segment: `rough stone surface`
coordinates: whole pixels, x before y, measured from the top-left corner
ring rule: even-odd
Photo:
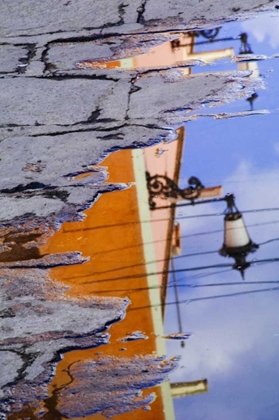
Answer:
[[[19,122],[29,126],[29,135],[20,135],[20,132],[3,140],[0,147],[1,152],[0,183],[4,214],[1,218],[19,216],[21,211],[29,212],[33,207],[36,216],[45,216],[49,213],[60,212],[64,205],[57,195],[47,195],[46,190],[58,187],[64,201],[71,202],[71,192],[75,186],[84,192],[86,185],[90,187],[101,183],[105,177],[104,173],[92,171],[92,176],[82,181],[72,179],[73,175],[84,173],[85,169],[97,163],[116,147],[138,147],[150,144],[163,138],[168,139],[174,138],[174,130],[179,124],[173,124],[171,120],[178,112],[181,116],[179,123],[183,122],[183,111],[186,118],[186,111],[201,107],[205,104],[213,104],[221,101],[229,101],[249,96],[262,83],[248,78],[246,73],[210,74],[186,77],[177,70],[176,71],[153,73],[136,78],[133,84],[135,91],[129,94],[130,83],[89,80],[74,81],[76,87],[75,100],[80,110],[78,117],[74,106],[70,113],[71,103],[61,108],[61,114],[56,117],[57,131],[48,127],[52,120],[52,115],[57,113],[52,103],[52,94],[57,99],[61,91],[49,91],[48,105],[40,103],[38,90],[41,82],[43,87],[56,85],[61,86],[66,98],[71,79],[63,82],[35,79],[34,90],[30,99],[24,99],[21,106],[17,105],[16,96],[8,98],[7,110],[3,105],[3,125],[11,123],[12,115],[8,109],[17,110]],[[76,125],[79,120],[88,116],[87,107],[91,110],[95,105],[96,123],[100,124],[98,130],[94,130],[94,125]],[[5,91],[20,91],[24,85],[24,79],[16,79],[0,81],[10,88]],[[99,103],[83,102],[84,88],[92,83],[92,97],[99,97]],[[23,207],[14,207],[15,198],[10,195],[16,193],[18,199],[25,197],[29,201],[23,201]],[[103,121],[114,121],[115,127],[107,130]],[[25,194],[18,195],[21,191],[13,190],[14,188],[25,189]],[[43,110],[51,108],[50,115],[43,114]],[[28,79],[27,87],[32,87],[33,79]],[[40,127],[34,125],[38,116]],[[70,126],[61,128],[62,122]],[[33,182],[40,183],[37,187]],[[63,165],[56,164],[63,161]],[[8,215],[4,210],[8,208]]]
[[[2,72],[3,73],[12,73],[16,71],[19,65],[24,63],[20,63],[20,59],[25,59],[23,58],[27,56],[27,49],[21,46],[6,45],[2,45],[0,49],[0,76]]]
[[[0,111],[1,115],[0,124],[3,125],[13,124],[22,125],[48,125],[52,124],[63,125],[71,125],[80,122],[94,121],[94,112],[100,111],[100,118],[106,118],[123,120],[126,114],[126,106],[128,98],[129,85],[125,87],[112,81],[102,80],[65,80],[59,81],[54,79],[50,80],[44,79],[22,78],[17,78],[0,80],[1,92],[2,100],[0,104]],[[104,109],[104,117],[102,110]]]
[[[177,367],[178,359],[174,358],[168,360],[165,358],[159,358],[155,356],[144,356],[146,357],[122,358],[113,357],[99,358],[96,360],[87,360],[83,362],[78,362],[70,366],[69,375],[72,379],[70,383],[56,393],[58,401],[58,409],[64,415],[70,418],[80,417],[102,412],[105,417],[109,418],[122,413],[128,412],[132,409],[146,406],[153,401],[155,396],[151,394],[143,396],[141,390],[157,385],[165,379],[168,373]],[[77,394],[81,396],[78,401],[74,401],[72,396]],[[109,371],[110,380],[108,382],[106,374]]]
[[[32,254],[28,255],[29,258],[27,259],[11,261],[0,262],[0,268],[33,268],[31,267],[40,268],[49,268],[64,265],[62,266],[77,264],[81,264],[89,260],[86,258],[82,258],[79,252],[69,252],[67,253],[50,254],[43,256],[36,255],[36,258],[32,258]],[[37,251],[36,247],[34,251]]]
[[[201,1],[191,0],[186,3],[182,0],[176,0],[173,2],[166,2],[159,8],[157,0],[148,0],[145,8],[144,17],[144,21],[146,25],[155,25],[160,27],[162,25],[169,25],[173,28],[177,26],[183,27],[191,26],[196,28],[207,23],[213,24],[217,22],[221,23],[224,20],[234,20],[246,14],[262,10],[272,10],[275,6],[275,2],[265,1],[258,1],[250,0],[246,1],[238,0],[234,0],[231,2],[226,2],[206,0]]]
[[[12,351],[1,351],[0,356],[1,354],[0,361],[0,369],[1,373],[0,380],[0,398],[4,396],[4,393],[1,388],[10,382],[13,382],[17,378],[19,369],[22,369],[24,363],[21,357],[14,352]]]
[[[78,31],[82,28],[101,28],[105,25],[116,26],[120,20],[118,9],[122,2],[119,0],[113,3],[109,0],[105,0],[100,3],[89,0],[79,0],[75,2],[65,0],[58,2],[53,0],[42,2],[38,2],[35,0],[28,0],[28,2],[19,2],[15,0],[3,0],[1,3],[1,18],[2,24],[0,35],[6,37],[29,35],[35,35],[55,32],[59,33],[69,31]]]
[[[156,74],[152,73],[151,77],[141,77],[133,84],[138,90],[131,95],[130,103],[130,107],[128,115],[131,120],[143,120],[144,110],[149,108],[148,117],[151,121],[154,118],[157,124],[167,121],[167,115],[181,112],[183,110],[191,110],[201,108],[204,104],[213,105],[225,101],[229,102],[250,95],[254,90],[257,84],[252,79],[246,78],[247,74],[241,72],[206,74],[185,77],[179,70],[160,72]],[[257,87],[262,83],[259,80]]]
[[[240,0],[235,0],[229,3],[225,3],[220,0],[213,2],[209,0],[200,1],[196,0],[185,2],[181,0],[171,2],[164,0],[158,4],[157,0],[147,0],[141,13],[137,12],[142,3],[140,0],[131,0],[124,4],[122,0],[95,2],[88,0],[69,1],[65,0],[58,3],[54,0],[47,0],[40,2],[33,0],[26,2],[3,0],[1,4],[1,18],[2,22],[0,36],[8,38],[27,35],[35,37],[39,35],[50,34],[62,35],[66,32],[80,32],[83,28],[86,32],[109,29],[115,33],[120,33],[124,31],[141,31],[146,27],[153,31],[160,27],[167,29],[194,27],[197,29],[206,23],[219,24],[226,19],[237,19],[245,14],[262,10],[271,10],[275,8],[275,1],[248,0],[244,2]]]
[[[65,40],[58,42],[52,41],[48,46],[48,50],[45,59],[46,63],[50,66],[56,75],[67,71],[79,69],[79,64],[87,60],[91,60],[101,62],[112,61],[117,59],[131,57],[147,51],[152,47],[180,36],[178,32],[174,33],[164,32],[159,32],[156,35],[147,33],[141,34],[135,34],[131,37],[126,35],[112,36],[80,42],[70,41]],[[113,78],[127,78],[132,71],[128,72],[120,72],[114,71]],[[106,74],[108,78],[112,77],[111,72],[101,71],[95,73],[102,75]]]
[[[105,330],[107,325],[122,318],[127,301],[115,298],[103,299],[97,298],[85,299],[71,298],[67,295],[66,288],[60,284],[49,279],[46,271],[38,269],[22,269],[18,270],[0,269],[1,290],[0,295],[1,304],[0,319],[0,329],[1,333],[0,348],[3,352],[1,378],[1,389],[4,403],[9,398],[12,391],[15,406],[20,403],[22,389],[29,388],[28,394],[31,401],[35,398],[42,398],[46,391],[46,387],[52,375],[54,364],[54,360],[58,360],[58,354],[69,349],[80,348],[102,344],[108,340],[108,336],[100,334],[100,330]],[[8,361],[13,367],[8,374],[7,367]],[[41,389],[42,395],[36,394],[37,387]],[[11,382],[15,385],[11,392]]]

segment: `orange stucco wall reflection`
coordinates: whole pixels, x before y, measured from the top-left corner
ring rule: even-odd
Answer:
[[[176,46],[171,42],[168,41],[150,48],[146,53],[138,51],[138,55],[135,49],[132,57],[128,58],[127,57],[122,59],[110,61],[84,61],[79,64],[79,67],[92,68],[123,69],[159,68],[175,66],[176,65],[182,64],[189,59],[194,59],[191,56],[194,46],[194,37],[191,35],[186,33],[176,40]],[[185,68],[182,72],[186,75],[191,74],[191,68]],[[174,35],[169,34],[170,37]]]
[[[136,192],[136,187],[133,185],[126,190],[107,193],[103,194],[95,204],[86,212],[86,217],[83,222],[64,223],[61,228],[40,251],[44,254],[71,251],[81,251],[84,256],[90,256],[90,261],[84,264],[67,267],[59,267],[51,270],[51,277],[71,286],[70,294],[78,296],[90,295],[128,297],[131,301],[125,319],[111,326],[109,331],[111,335],[110,344],[88,350],[74,351],[65,354],[62,361],[58,365],[56,375],[50,387],[50,393],[53,388],[60,387],[69,381],[69,376],[65,371],[72,362],[89,358],[96,358],[101,351],[103,355],[114,355],[118,357],[132,357],[139,354],[151,354],[155,352],[156,347],[153,323],[151,316],[150,305],[145,268]],[[109,182],[134,182],[134,176],[131,151],[123,150],[112,154],[104,161],[104,165],[108,166]],[[159,387],[145,391],[144,394],[154,392],[158,395],[150,411],[136,410],[130,413],[120,415],[114,418],[129,419],[164,419],[163,405]],[[130,342],[119,342],[126,334],[137,330],[142,331],[149,339]],[[87,419],[103,419],[102,414],[87,417]]]

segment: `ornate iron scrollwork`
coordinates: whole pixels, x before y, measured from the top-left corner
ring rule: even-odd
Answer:
[[[194,202],[195,199],[198,198],[201,192],[204,187],[198,178],[193,176],[189,178],[188,183],[189,185],[184,189],[180,189],[175,182],[166,176],[162,175],[157,175],[151,176],[149,172],[146,172],[147,187],[149,194],[149,205],[151,210],[154,210],[156,208],[156,204],[154,200],[155,197],[159,197],[164,199],[173,198],[180,198]]]
[[[218,35],[221,28],[222,27],[217,27],[217,28],[205,30],[199,31],[190,31],[188,32],[189,36],[198,37],[202,36],[204,38],[212,42],[217,36]]]
[[[200,35],[207,39],[209,39],[211,41],[217,36],[221,28],[219,27],[216,28],[207,30],[205,30],[199,31]]]
[[[187,35],[190,37],[194,37],[196,38],[201,36],[211,42],[216,38],[220,31],[221,27],[217,27],[217,28],[199,31],[191,31],[187,32]],[[172,40],[171,43],[171,48],[173,49],[183,47],[190,45],[191,44],[181,44],[181,39],[175,38],[177,39]]]

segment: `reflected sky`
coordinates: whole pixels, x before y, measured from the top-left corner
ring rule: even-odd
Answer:
[[[279,218],[279,197],[277,193],[279,176],[278,156],[279,148],[277,131],[278,121],[278,80],[279,60],[274,58],[257,63],[267,89],[258,92],[259,96],[255,102],[255,109],[269,109],[269,115],[219,120],[204,117],[187,124],[187,134],[184,159],[182,167],[181,187],[191,175],[198,176],[206,186],[222,184],[225,193],[234,193],[239,211],[262,209],[266,211],[244,213],[245,222],[252,240],[261,245],[258,250],[246,258],[254,264],[245,271],[245,281],[242,280],[239,272],[217,266],[233,260],[208,252],[220,249],[223,242],[223,215],[208,217],[186,218],[190,216],[221,213],[225,208],[225,203],[215,203],[192,207],[180,207],[177,212],[182,231],[182,253],[202,253],[188,258],[176,258],[175,265],[176,269],[198,266],[216,265],[214,269],[177,274],[180,305],[183,330],[193,334],[183,350],[178,342],[167,342],[170,355],[180,353],[182,357],[181,366],[171,376],[172,381],[188,381],[207,378],[209,393],[175,400],[176,418],[181,419],[186,416],[192,420],[212,419],[233,420],[273,420],[279,417],[278,389],[279,361],[279,315],[278,310],[279,288],[278,262],[256,263],[261,260],[278,258]],[[226,25],[227,31],[223,36],[247,30],[254,53],[272,55],[278,52],[279,44],[277,35],[279,18],[260,18],[255,22]],[[249,110],[247,101],[238,101],[220,108],[221,113]],[[173,332],[176,313],[172,304],[167,306],[165,327],[167,333]],[[175,302],[174,289],[169,289],[168,302]],[[224,63],[217,63],[213,67],[222,69],[227,68]]]

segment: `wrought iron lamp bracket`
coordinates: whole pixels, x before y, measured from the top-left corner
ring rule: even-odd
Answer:
[[[199,197],[204,186],[202,184],[199,179],[193,176],[189,178],[188,183],[189,185],[184,189],[180,189],[174,181],[164,175],[155,175],[151,176],[149,172],[146,172],[147,187],[149,195],[149,205],[151,210],[154,210],[156,207],[156,203],[154,200],[155,197],[159,197],[165,199],[173,198],[174,199],[180,198],[184,200],[190,200],[193,204],[195,199]]]

